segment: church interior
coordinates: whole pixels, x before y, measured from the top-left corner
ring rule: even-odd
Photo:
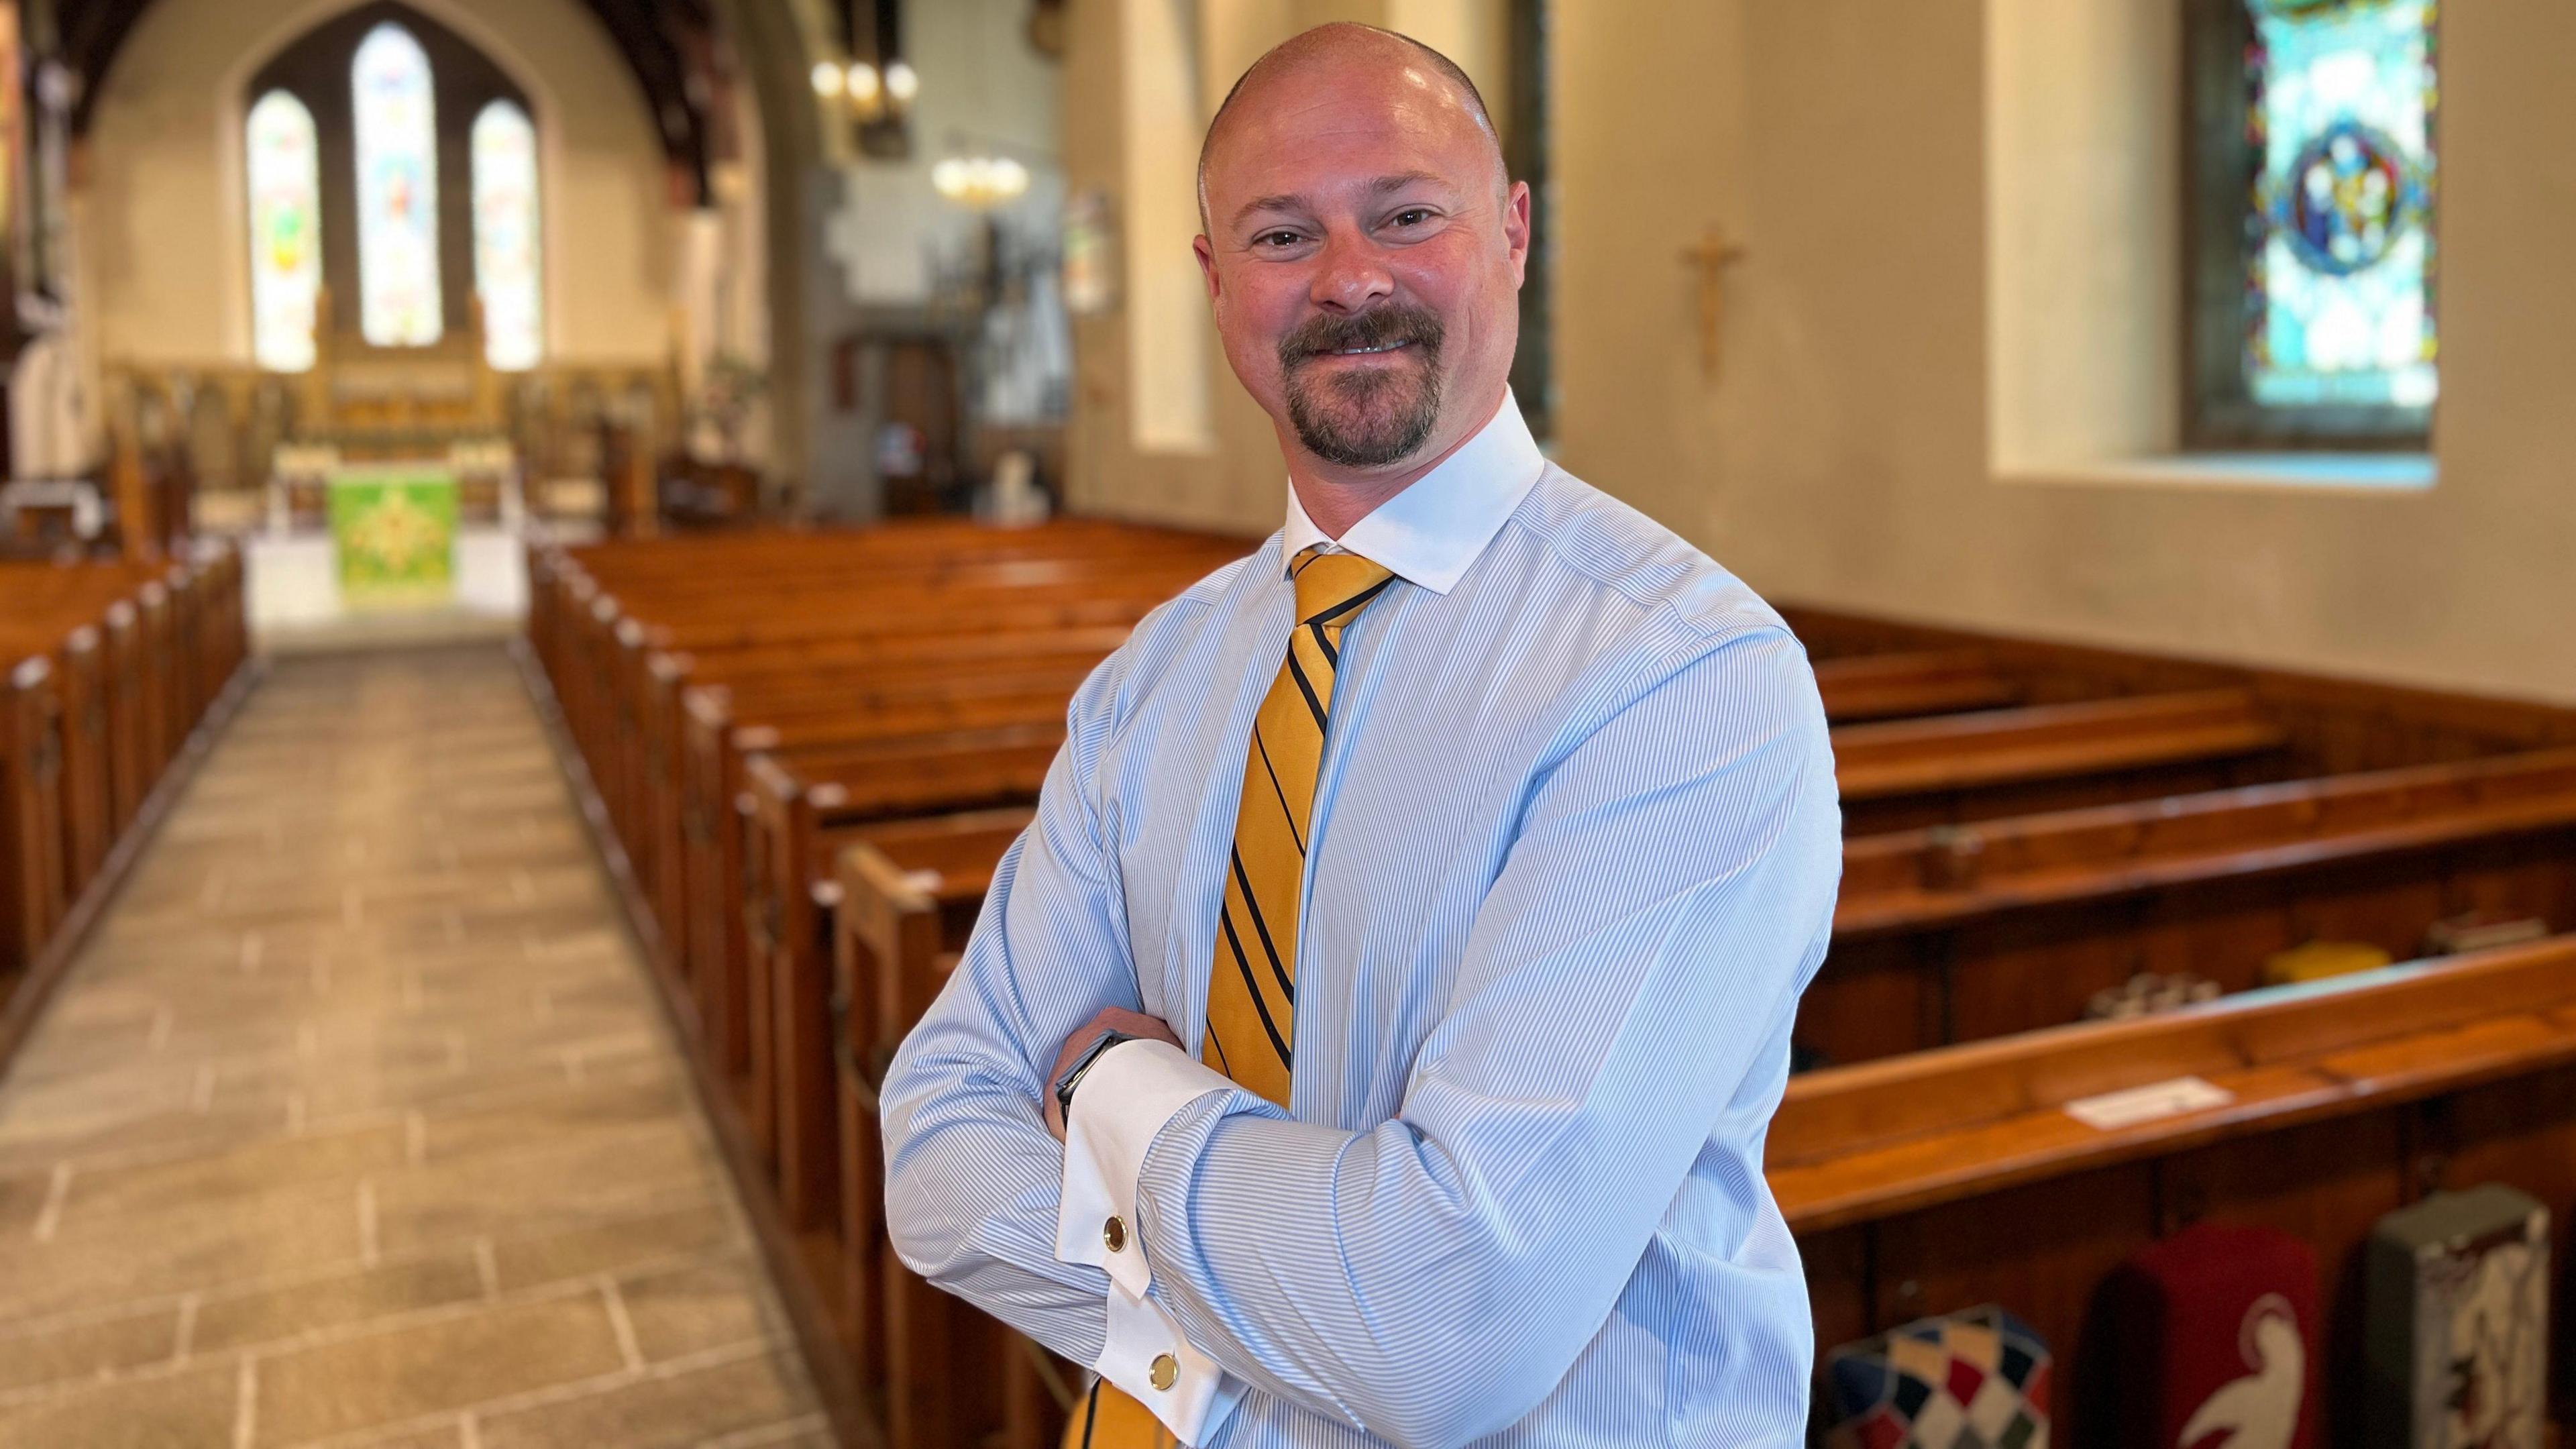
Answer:
[[[1814,1319],[1813,1444],[1868,1449],[2554,1447],[2576,1408],[2576,569],[2576,500],[2558,408],[2576,391],[2576,157],[2535,145],[2576,128],[2576,7],[2552,0],[185,0],[0,0],[0,354],[0,1445],[1037,1449],[1061,1441],[1087,1372],[912,1274],[888,1241],[877,1084],[956,963],[1065,738],[1067,700],[1143,616],[1280,526],[1279,438],[1226,366],[1192,250],[1200,137],[1236,75],[1308,26],[1353,19],[1421,40],[1472,76],[1535,217],[1511,393],[1550,459],[1695,544],[1778,606],[1812,659],[1843,807],[1843,874],[1826,961],[1803,998],[1765,1170],[1803,1264]]]

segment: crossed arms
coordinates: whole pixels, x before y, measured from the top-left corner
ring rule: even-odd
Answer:
[[[1830,753],[1803,653],[1784,633],[1759,629],[1716,643],[1634,695],[1528,780],[1516,834],[1473,920],[1445,1010],[1417,1047],[1397,1115],[1359,1132],[1299,1121],[1211,1073],[1188,1100],[1163,1102],[1101,1181],[1137,1240],[1123,1279],[1227,1379],[1218,1415],[1248,1386],[1400,1445],[1458,1444],[1510,1425],[1537,1407],[1598,1332],[1713,1133],[1757,1151],[1784,1069],[1785,1024],[1823,952],[1841,854]],[[1071,1180],[1103,1169],[1073,1161],[1042,1120],[1045,1075],[1068,1036],[1109,1006],[1141,1011],[1119,856],[1100,789],[1117,688],[1115,659],[1083,687],[1030,829],[1003,860],[965,959],[891,1066],[884,1089],[889,1219],[897,1252],[916,1270],[1077,1362],[1100,1363],[1114,1322],[1137,1311],[1101,1266],[1060,1257],[1059,1210]],[[1077,1154],[1088,1134],[1092,1081],[1075,1108]]]

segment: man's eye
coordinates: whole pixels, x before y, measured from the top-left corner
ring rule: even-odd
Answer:
[[[1301,240],[1300,235],[1292,231],[1281,230],[1261,234],[1255,238],[1255,246],[1270,246],[1282,248],[1294,245]]]
[[[1391,218],[1392,225],[1407,226],[1419,224],[1430,220],[1431,214],[1426,208],[1405,208]]]

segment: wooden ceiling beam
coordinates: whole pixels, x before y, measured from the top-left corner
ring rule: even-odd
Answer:
[[[683,44],[684,37],[709,31],[714,21],[703,0],[581,0],[602,25],[640,87],[655,131],[669,159],[692,177],[700,203],[708,198],[709,124],[692,97],[687,56],[707,53],[707,47]],[[125,41],[155,0],[57,0],[62,62],[81,80],[72,118],[74,135],[86,133],[97,97]]]

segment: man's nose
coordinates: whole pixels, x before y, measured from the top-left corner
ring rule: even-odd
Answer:
[[[1394,281],[1376,246],[1362,235],[1336,230],[1327,234],[1310,288],[1310,301],[1323,310],[1342,313],[1357,313],[1393,295]]]

